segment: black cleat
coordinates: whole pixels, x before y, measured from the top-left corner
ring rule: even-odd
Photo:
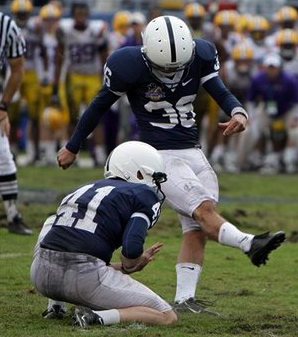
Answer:
[[[219,313],[208,309],[206,307],[212,305],[212,303],[208,301],[205,301],[193,298],[190,298],[180,303],[176,302],[175,302],[173,306],[173,310],[177,313],[182,312],[190,312],[198,314],[208,314],[215,315],[219,316]]]
[[[61,319],[65,317],[66,313],[65,309],[63,308],[59,305],[53,305],[50,309],[46,309],[42,314],[43,317],[47,319]]]
[[[33,233],[31,229],[29,229],[27,225],[23,222],[22,218],[18,216],[17,216],[15,217],[14,217],[13,221],[8,223],[8,231],[11,233],[25,235],[30,235]]]
[[[76,325],[85,328],[91,325],[103,325],[104,323],[102,318],[90,309],[86,307],[79,306],[74,308],[74,314],[72,318],[73,322],[73,325]]]
[[[269,232],[263,233],[265,234],[256,235],[254,236],[250,250],[246,253],[250,259],[253,264],[259,267],[263,264],[265,265],[268,259],[268,256],[271,251],[277,249],[285,239],[286,237],[285,233],[283,231],[279,231],[279,232],[270,235]]]

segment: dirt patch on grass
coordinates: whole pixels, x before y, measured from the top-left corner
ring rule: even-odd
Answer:
[[[291,234],[287,236],[287,241],[290,242],[294,243],[298,243],[298,231],[293,231],[290,233]]]

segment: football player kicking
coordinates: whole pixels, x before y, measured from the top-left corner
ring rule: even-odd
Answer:
[[[105,68],[105,85],[82,116],[75,131],[66,146],[58,152],[58,163],[64,169],[68,168],[75,159],[82,142],[92,131],[106,110],[122,95],[126,93],[140,128],[140,139],[156,148],[162,156],[165,163],[165,169],[168,179],[164,186],[164,190],[168,204],[179,213],[183,235],[182,244],[176,267],[177,279],[176,298],[176,310],[189,310],[193,312],[203,312],[202,307],[194,298],[198,280],[202,270],[206,237],[225,245],[235,247],[246,253],[254,265],[259,266],[266,263],[269,253],[284,241],[285,233],[253,235],[241,232],[232,224],[220,216],[216,211],[215,207],[218,200],[218,184],[216,175],[199,147],[193,104],[200,83],[216,101],[225,113],[231,117],[230,121],[219,124],[223,131],[223,135],[228,136],[243,131],[246,126],[248,116],[238,100],[226,89],[218,75],[219,64],[216,50],[212,44],[202,39],[193,40],[187,25],[181,20],[172,16],[162,16],[152,20],[147,26],[143,35],[143,47],[130,47],[117,50],[108,58]]]
[[[157,150],[145,143],[133,141],[121,144],[112,153],[106,162],[105,171],[106,180],[100,180],[81,186],[64,198],[55,215],[47,218],[37,243],[31,268],[31,278],[40,293],[51,298],[52,310],[48,310],[48,314],[58,318],[63,316],[63,301],[83,306],[74,308],[74,323],[83,327],[95,324],[115,324],[121,322],[137,321],[145,323],[169,325],[177,321],[177,316],[169,304],[148,288],[127,275],[141,270],[151,261],[153,256],[161,249],[163,243],[157,243],[143,252],[143,246],[148,229],[152,228],[157,221],[160,213],[160,208],[164,198],[160,184],[166,180],[162,159]],[[122,245],[121,263],[110,263],[113,252]]]

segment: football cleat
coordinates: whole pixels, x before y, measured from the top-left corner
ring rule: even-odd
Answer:
[[[25,235],[30,235],[33,233],[31,229],[29,229],[25,223],[23,221],[21,217],[17,216],[15,216],[13,220],[13,221],[8,223],[8,231],[11,233]]]
[[[43,317],[47,319],[61,319],[65,317],[66,313],[65,309],[63,308],[59,305],[54,305],[50,308],[47,308],[42,314]]]
[[[252,244],[250,250],[246,253],[250,259],[253,264],[259,267],[262,263],[263,264],[265,265],[268,259],[268,256],[271,251],[277,249],[285,239],[286,237],[285,233],[282,231],[277,232],[277,233],[270,235],[269,232],[264,233],[259,235],[255,235],[252,241]]]
[[[180,303],[176,302],[175,302],[173,306],[173,310],[178,313],[181,312],[190,312],[198,314],[206,314],[215,315],[219,316],[220,314],[217,312],[207,309],[207,305],[208,306],[212,305],[212,303],[208,301],[205,301],[193,298],[190,298]]]
[[[86,307],[78,306],[79,307],[75,307],[73,318],[72,316],[73,325],[79,326],[83,328],[85,328],[91,325],[104,325],[104,323],[102,317],[101,317],[95,313],[90,309]]]

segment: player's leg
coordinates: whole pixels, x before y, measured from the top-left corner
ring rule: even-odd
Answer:
[[[67,80],[66,84],[68,87],[68,98],[70,117],[70,121],[69,134],[71,135],[78,121],[79,117],[79,115],[80,107],[83,101],[83,92],[81,84],[81,76],[76,74],[69,74],[67,78]]]
[[[160,151],[165,164],[165,171],[168,177],[168,181],[164,183],[162,188],[165,194],[168,204],[179,213],[183,232],[181,248],[178,256],[176,268],[177,282],[175,300],[175,309],[180,310],[189,310],[193,312],[207,312],[206,306],[198,303],[193,303],[194,298],[198,281],[202,271],[206,238],[205,234],[201,229],[199,225],[191,216],[193,210],[201,200],[217,200],[218,190],[218,186],[216,176],[205,158],[200,155],[201,152],[197,149],[188,149],[190,150],[168,151]],[[200,179],[196,176],[201,173]],[[191,299],[190,303],[183,304]],[[203,182],[208,189],[203,186]],[[206,170],[202,169],[206,166]]]
[[[280,172],[281,168],[281,164],[282,154],[285,148],[287,140],[287,135],[285,122],[282,118],[275,120],[270,120],[270,138],[272,146],[272,151],[266,155],[264,162],[264,166],[261,168],[260,172],[266,174],[275,174]]]
[[[81,276],[82,280],[78,282],[78,292],[84,306],[94,310],[91,311],[85,308],[78,308],[76,317],[80,325],[82,325],[79,318],[87,314],[85,325],[94,324],[102,324],[106,325],[124,322],[140,322],[154,324],[172,324],[178,319],[170,305],[146,286],[117,270],[112,267],[108,267],[103,265],[101,260],[94,271],[90,270],[90,274]],[[98,278],[101,282],[98,284]]]
[[[144,285],[119,271],[107,266],[105,262],[89,255],[57,252],[41,248],[36,251],[30,272],[32,281],[35,285],[38,291],[44,295],[57,300],[76,304],[93,310],[93,312],[84,308],[78,308],[75,313],[75,322],[83,326],[93,324],[115,324],[124,321],[140,321],[145,323],[160,324],[168,324],[172,323],[176,320],[176,316],[169,304]]]
[[[259,267],[262,264],[266,264],[267,259],[270,252],[278,247],[285,239],[285,233],[281,232],[271,235],[268,233],[257,235],[242,232],[234,225],[226,220],[217,213],[214,203],[209,201],[205,201],[195,209],[193,215],[196,220],[200,223],[202,228],[210,239],[217,241],[222,244],[240,249],[250,257],[252,263]]]
[[[24,76],[24,81],[22,85],[22,95],[26,102],[28,111],[29,119],[27,130],[28,139],[27,144],[27,148],[28,162],[33,162],[39,159],[39,127],[40,105],[40,87],[36,72],[32,71],[27,71]]]
[[[298,131],[298,113],[293,112],[289,112],[286,118],[286,126],[288,138],[286,149],[284,150],[283,157],[283,161],[285,165],[285,169],[286,173],[293,173],[297,172],[298,166]]]
[[[65,302],[48,299],[48,304],[46,309],[42,314],[43,317],[49,319],[62,319],[66,314],[66,309]],[[39,234],[37,242],[34,249],[34,258],[38,256],[39,254],[40,248],[40,244],[43,239],[50,230],[55,220],[55,216],[53,215],[46,219],[44,223],[42,228]]]
[[[195,206],[192,214],[193,217],[202,228],[210,239],[216,240],[222,244],[238,248],[247,254],[253,263],[258,266],[265,264],[270,252],[278,247],[285,240],[285,233],[281,231],[271,236],[267,233],[260,235],[255,235],[244,233],[220,216],[215,209],[218,198],[218,188],[216,176],[201,150],[197,149],[199,153],[197,159],[192,161],[190,156],[188,160],[191,163],[193,171],[197,173],[196,175],[202,186],[197,185],[197,188],[192,187],[190,195],[196,194],[196,199],[192,198],[188,200],[190,207]]]
[[[40,160],[39,165],[44,166],[52,166],[56,165],[56,149],[55,134],[50,128],[49,118],[46,115],[46,110],[50,105],[51,98],[52,94],[52,85],[42,86],[40,93],[40,103],[41,101],[40,108],[41,113],[40,124]]]
[[[182,231],[183,231],[181,247],[178,255],[176,267],[176,275],[177,279],[176,288],[175,303],[182,303],[190,298],[194,298],[199,279],[202,272],[204,257],[204,253],[206,241],[206,235],[198,226],[194,220],[186,217],[180,216],[180,220],[182,225]]]
[[[0,156],[0,193],[3,200],[3,203],[7,218],[8,224],[8,228],[9,232],[19,234],[32,234],[32,230],[28,229],[23,221],[20,213],[18,209],[17,201],[18,193],[18,186],[16,174],[16,168],[9,146],[8,137],[0,135],[0,149],[1,147]]]
[[[101,311],[92,310],[86,307],[76,307],[74,313],[73,319],[75,324],[84,327],[91,325],[110,325],[119,323],[130,322],[140,322],[148,324],[163,325],[169,325],[175,323],[177,320],[177,316],[173,310],[162,312],[156,310],[148,307],[137,306],[128,308],[121,309],[99,310]]]

